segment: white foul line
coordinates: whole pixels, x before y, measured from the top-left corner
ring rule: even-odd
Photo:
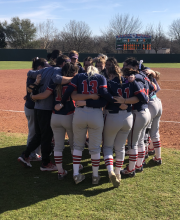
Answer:
[[[164,90],[171,90],[176,91],[180,91],[180,90],[170,89],[162,89],[159,91]]]
[[[24,113],[24,111],[20,111],[10,110],[6,110],[0,109],[0,111],[4,111],[13,112]],[[172,123],[180,123],[180,122],[172,121],[161,121],[159,122]],[[179,91],[180,91],[180,90],[179,89]]]
[[[2,111],[15,112],[24,113],[24,111],[20,111],[10,110],[6,110],[0,109],[0,111]]]
[[[180,123],[180,122],[172,121],[161,121],[159,122],[171,123]]]

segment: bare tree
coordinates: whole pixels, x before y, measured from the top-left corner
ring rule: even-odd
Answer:
[[[169,27],[169,34],[171,37],[172,38],[175,40],[178,40],[180,43],[180,19],[177,19],[176,21],[175,19]]]
[[[151,48],[155,50],[156,54],[162,47],[167,47],[167,41],[169,46],[169,44],[168,40],[165,36],[162,25],[161,24],[160,22],[155,28],[152,24],[151,24],[146,27],[145,34],[148,34],[152,36],[151,41]]]
[[[63,43],[63,51],[67,52],[73,49],[79,52],[85,52],[92,34],[92,32],[90,29],[89,25],[82,21],[78,21],[72,20],[67,24],[66,24],[62,31],[60,33],[60,38]]]
[[[139,19],[137,16],[137,18],[128,14],[123,15],[117,14],[110,20],[109,25],[103,32],[101,29],[102,33],[108,34],[110,33],[115,36],[125,34],[130,34],[138,32],[142,29],[142,23]]]
[[[41,48],[45,49],[49,49],[53,43],[53,42],[55,38],[56,33],[57,35],[57,30],[54,26],[53,20],[48,19],[46,22],[39,23],[36,28],[37,28],[37,34],[36,32],[37,38],[41,43]]]
[[[138,33],[142,28],[142,23],[139,19],[138,17],[135,17],[128,14],[120,15],[122,14],[116,14],[110,21],[108,26],[103,30],[101,30],[102,35],[106,43],[106,53],[116,52],[115,47],[116,36],[126,34]]]
[[[173,21],[169,27],[169,35],[171,38],[171,53],[179,53],[180,51],[180,19],[177,19]]]

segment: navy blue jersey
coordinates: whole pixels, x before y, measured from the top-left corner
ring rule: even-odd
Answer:
[[[154,95],[156,94],[155,88],[154,86],[146,75],[142,72],[139,73],[141,74],[136,74],[135,77],[136,81],[140,82],[139,81],[143,82],[145,89],[146,87],[147,93],[147,94],[149,97],[150,98]]]
[[[99,74],[95,74],[90,77],[89,77],[87,73],[81,73],[74,76],[74,77],[69,85],[69,86],[64,95],[61,102],[64,104],[74,90],[75,89],[77,89],[77,93],[80,94],[91,94],[95,93],[100,95],[102,97],[98,100],[86,100],[87,102],[87,106],[90,107],[97,108],[104,107],[107,102],[103,99],[105,99],[110,102],[115,102],[115,101],[112,96],[112,95],[109,94],[107,88],[107,82],[104,76],[103,76]]]
[[[56,104],[60,104],[62,97],[68,87],[68,84],[62,85],[58,85],[53,82],[53,80],[51,80],[47,88],[47,90],[51,91],[53,93],[54,101],[54,107]],[[71,98],[70,96],[69,99],[65,102],[64,106],[60,111],[56,111],[54,108],[53,113],[63,115],[68,115],[74,113],[75,108],[74,103]],[[61,95],[58,94],[57,90],[57,86],[60,86]]]
[[[142,105],[147,104],[148,100],[148,96],[146,94],[143,89],[144,87],[137,82],[135,81],[131,83],[129,83],[126,79],[122,77],[122,84],[120,84],[120,81],[118,77],[115,77],[115,78],[107,83],[108,87],[108,92],[113,96],[119,96],[119,95],[126,99],[127,98],[129,98],[135,96],[139,99],[139,105]],[[108,105],[106,107],[109,111],[113,113],[117,113],[117,112],[122,109],[119,108],[121,104],[115,103],[108,103]],[[127,104],[128,106],[127,111],[130,112],[131,110],[131,104]]]
[[[78,65],[79,68],[78,73],[85,73],[85,72],[84,68]]]
[[[35,103],[36,102],[32,101],[31,97],[30,99],[30,94],[28,91],[27,93],[25,106],[29,109],[34,109]],[[28,77],[27,80],[26,85],[27,87],[33,84],[36,80],[37,79],[33,79]]]

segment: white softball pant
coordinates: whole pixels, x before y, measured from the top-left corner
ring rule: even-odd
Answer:
[[[104,127],[103,138],[103,152],[104,156],[111,155],[113,155],[113,148],[115,149],[115,153],[117,158],[124,158],[125,150],[125,146],[126,140],[130,131],[132,127],[133,121],[133,116],[131,112],[128,112],[125,110],[121,111],[118,112],[120,113],[111,114],[107,114],[105,123]]]
[[[159,130],[159,124],[160,118],[162,114],[162,104],[160,99],[156,97],[157,98],[153,98],[155,99],[149,101],[148,106],[150,112],[151,118],[151,123],[150,121],[151,126],[150,133],[151,140],[154,142],[155,141],[159,141],[160,137]]]
[[[150,113],[148,108],[147,108],[143,110],[138,112],[137,110],[133,110],[133,124],[130,134],[129,132],[128,141],[128,145],[129,149],[135,149],[144,147],[144,142],[145,130],[150,122]]]
[[[88,107],[84,106],[86,107],[80,108],[80,107],[75,109],[75,111],[73,119],[73,124],[74,144],[74,149],[81,151],[83,152],[86,139],[86,134],[88,129],[89,139],[89,152],[91,155],[95,154],[100,153],[101,148],[100,147],[102,140],[102,134],[104,123],[103,118],[103,114],[102,109]]]
[[[30,109],[25,106],[24,105],[24,110],[26,118],[27,118],[28,124],[28,132],[27,145],[27,147],[29,143],[32,139],[35,134],[34,116],[34,109]],[[31,151],[30,157],[34,157],[36,153],[38,154],[42,154],[41,153],[40,145],[37,149],[32,152]]]
[[[55,143],[54,151],[58,152],[62,152],[64,148],[64,142],[66,131],[67,133],[69,138],[69,142],[71,150],[73,149],[73,133],[72,126],[73,114],[68,115],[52,114],[51,121],[51,127],[53,131]]]

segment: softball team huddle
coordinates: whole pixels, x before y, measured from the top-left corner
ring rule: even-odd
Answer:
[[[162,105],[160,99],[155,95],[160,89],[157,81],[159,78],[159,73],[143,66],[141,60],[140,62],[133,58],[128,58],[124,61],[123,68],[120,69],[116,59],[101,54],[96,58],[87,57],[84,61],[84,68],[81,67],[78,61],[78,53],[74,51],[69,52],[69,57],[61,55],[57,52],[57,57],[53,59],[53,66],[51,66],[44,60],[40,58],[33,59],[33,65],[37,63],[36,68],[28,72],[27,85],[27,94],[25,108],[30,108],[32,113],[31,121],[28,119],[29,132],[27,148],[17,160],[27,167],[32,167],[30,161],[37,160],[43,160],[40,169],[43,171],[58,171],[58,179],[62,181],[67,174],[62,165],[65,134],[68,134],[73,163],[73,178],[76,184],[80,183],[86,178],[80,171],[84,168],[81,164],[82,152],[86,143],[88,134],[88,148],[92,163],[92,184],[98,184],[100,179],[99,173],[100,155],[102,151],[109,178],[114,187],[119,187],[122,175],[133,177],[135,173],[143,171],[143,166],[148,155],[155,155],[152,160],[158,165],[162,164],[161,153],[161,147],[159,131],[159,123],[162,112]],[[51,143],[53,137],[55,143],[54,150],[55,165],[50,160],[50,155],[52,150]],[[129,163],[127,167],[122,170],[125,154],[129,154]],[[35,150],[41,145],[41,157]],[[113,152],[115,152],[115,168],[114,163]],[[152,141],[153,148],[150,148],[150,141]],[[31,122],[33,117],[34,123]],[[34,127],[30,127],[31,123]]]

